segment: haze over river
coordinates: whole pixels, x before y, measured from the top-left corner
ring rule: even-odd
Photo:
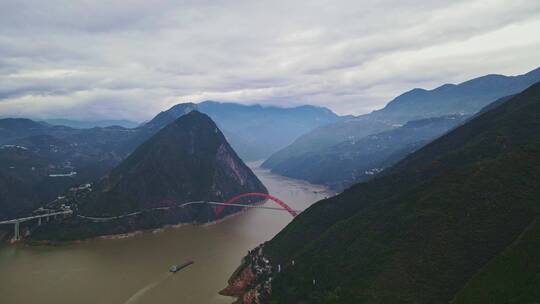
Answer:
[[[57,246],[31,246],[23,245],[0,247],[0,304],[34,303],[46,304],[71,303],[106,304],[139,303],[172,303],[192,304],[232,303],[232,298],[220,296],[216,293],[226,286],[226,282],[248,250],[271,238],[292,220],[291,215],[283,211],[252,209],[220,223],[209,225],[189,225],[177,228],[168,228],[158,232],[147,232],[123,239],[97,239]],[[302,210],[318,200],[330,195],[325,188],[271,174],[253,163],[252,168],[271,193],[289,204],[293,209]],[[172,275],[167,271],[172,264],[180,264],[187,260],[194,260],[194,264]],[[270,201],[266,205],[277,206]]]

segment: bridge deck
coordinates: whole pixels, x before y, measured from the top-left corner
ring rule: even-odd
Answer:
[[[249,205],[232,203],[228,202],[224,203],[216,202],[194,201],[179,205],[162,207],[152,208],[154,209],[143,210],[126,214],[116,216],[106,217],[100,217],[86,216],[78,214],[77,213],[77,217],[94,221],[98,222],[103,221],[115,220],[127,217],[138,215],[142,213],[147,212],[162,210],[167,210],[175,208],[183,208],[190,205],[199,204],[208,204],[222,206],[221,208],[228,206],[236,207],[249,208],[255,208],[271,210],[286,211],[293,211],[299,213],[302,211],[300,210],[296,210],[279,207],[271,207],[259,205]],[[73,214],[73,210],[67,210],[63,211],[38,215],[27,217],[12,219],[10,220],[0,221],[0,225],[5,224],[14,224],[23,222],[35,219],[53,216],[58,215]]]
[[[10,220],[0,221],[0,225],[3,224],[12,224],[19,223],[35,219],[53,216],[58,215],[71,214],[74,212],[71,210],[67,210],[65,211],[57,212],[38,215],[27,217],[12,219]]]
[[[190,202],[179,205],[163,207],[159,207],[140,211],[130,213],[116,216],[104,217],[86,216],[77,214],[77,217],[94,221],[101,222],[120,219],[137,215],[141,214],[145,212],[149,212],[161,210],[167,210],[177,208],[183,208],[190,205],[201,204],[207,204],[223,206],[227,206],[249,208],[255,208],[272,210],[285,211],[289,211],[284,208],[274,207],[270,207],[258,205],[247,205],[241,204],[212,202],[198,201],[193,201],[195,202]],[[300,210],[293,210],[299,213],[302,211]]]

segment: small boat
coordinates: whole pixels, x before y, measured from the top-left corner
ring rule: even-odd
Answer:
[[[169,268],[169,272],[174,273],[175,273],[184,268],[188,266],[189,266],[195,262],[193,261],[186,261],[186,262],[180,265],[174,265]]]

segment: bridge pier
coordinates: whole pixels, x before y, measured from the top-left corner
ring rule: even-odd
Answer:
[[[43,222],[42,218],[45,217],[47,222],[49,221],[49,217],[53,216],[55,219],[57,215],[64,215],[64,217],[68,214],[73,214],[73,211],[69,210],[65,210],[61,211],[44,215],[38,215],[20,218],[12,219],[10,220],[0,221],[0,225],[9,224],[9,225],[13,224],[14,226],[14,230],[13,241],[17,241],[21,239],[20,226],[20,224],[24,222],[33,220],[38,219],[38,225],[42,225],[44,223]]]
[[[20,222],[15,222],[14,225],[14,237],[13,237],[15,241],[18,241],[20,239],[20,235],[19,226]]]
[[[41,226],[42,222],[42,218],[40,218],[42,217],[38,218],[38,226]]]

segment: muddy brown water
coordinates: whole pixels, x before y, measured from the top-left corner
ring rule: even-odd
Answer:
[[[58,246],[4,246],[0,248],[0,304],[37,303],[44,304],[73,303],[91,304],[156,303],[208,304],[231,303],[234,299],[221,296],[216,293],[226,286],[227,280],[248,250],[270,239],[292,220],[291,215],[283,211],[252,209],[216,224],[195,226],[190,225],[151,232],[145,232],[125,239],[99,239]],[[322,187],[272,174],[258,167],[258,163],[251,163],[252,168],[271,193],[286,202],[294,209],[303,210],[313,203],[332,194]],[[194,260],[194,264],[173,275],[167,271],[172,264],[180,264],[188,260]],[[270,201],[266,205],[277,206]]]

